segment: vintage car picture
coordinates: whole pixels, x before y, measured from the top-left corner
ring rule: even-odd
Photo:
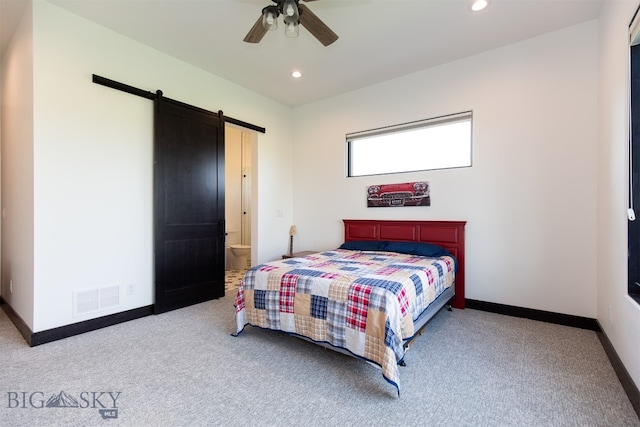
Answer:
[[[372,185],[367,188],[367,206],[371,207],[417,206],[430,206],[430,190],[429,183],[425,181],[418,182],[394,184]]]

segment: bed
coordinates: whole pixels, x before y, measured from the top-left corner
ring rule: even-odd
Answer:
[[[248,270],[240,284],[235,301],[237,330],[233,335],[238,336],[247,325],[280,331],[297,336],[343,353],[363,359],[381,368],[384,379],[400,390],[398,366],[404,364],[406,351],[430,319],[444,307],[464,308],[464,233],[466,221],[424,221],[352,220],[344,219],[344,243],[338,248],[312,254],[302,257],[285,259],[257,265]]]

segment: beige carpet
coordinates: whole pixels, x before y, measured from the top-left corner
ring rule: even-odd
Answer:
[[[0,426],[131,426],[135,427],[208,426],[364,426],[496,427],[619,426],[640,427],[640,423],[611,366],[595,332],[472,310],[441,311],[407,353],[407,366],[401,369],[401,397],[382,377],[379,370],[362,361],[320,347],[288,335],[249,327],[238,338],[230,335],[236,329],[232,293],[225,297],[155,316],[151,316],[31,348],[0,309]]]

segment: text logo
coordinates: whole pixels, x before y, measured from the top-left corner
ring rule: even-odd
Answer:
[[[32,408],[37,409],[60,408],[97,409],[100,416],[104,419],[116,419],[118,416],[118,402],[121,392],[107,391],[82,391],[76,394],[68,393],[64,391],[48,395],[41,391],[8,391],[6,400],[8,409],[23,409]]]

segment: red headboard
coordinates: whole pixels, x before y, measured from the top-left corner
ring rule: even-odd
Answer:
[[[466,221],[425,221],[415,220],[354,220],[344,219],[344,241],[367,240],[406,241],[432,243],[444,247],[456,257],[458,262],[455,285],[456,294],[451,306],[461,309],[465,307],[465,229]]]

